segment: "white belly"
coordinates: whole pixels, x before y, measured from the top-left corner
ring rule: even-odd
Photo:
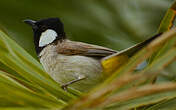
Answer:
[[[102,68],[99,60],[89,57],[75,55],[73,56],[68,56],[62,55],[52,51],[48,51],[50,52],[45,52],[40,59],[40,61],[44,68],[54,80],[62,84],[66,83],[73,80],[77,79],[80,77],[86,77],[86,79],[82,80],[71,85],[69,86],[82,91],[87,91],[98,83],[101,82],[102,78],[102,73],[101,75],[102,69]]]

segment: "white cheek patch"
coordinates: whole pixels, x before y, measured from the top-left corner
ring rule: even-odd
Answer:
[[[47,45],[51,43],[56,39],[57,35],[57,34],[54,30],[50,29],[47,30],[41,34],[39,42],[39,47],[42,47]]]

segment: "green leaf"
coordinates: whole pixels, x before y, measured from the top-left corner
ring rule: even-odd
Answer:
[[[167,11],[164,17],[161,22],[157,33],[163,33],[169,30],[173,27],[174,27],[174,21],[176,17],[176,1],[174,1],[174,2],[171,6]],[[166,48],[168,45],[168,43],[164,43],[166,44],[162,44],[164,45],[158,48],[158,52],[153,54],[152,57],[149,58],[149,63],[152,63],[153,60],[158,58],[158,56],[160,56],[163,50],[164,51],[168,48]]]
[[[14,80],[5,75],[7,73],[0,71],[0,89],[1,87],[0,95],[0,99],[4,101],[4,102],[0,104],[2,106],[7,106],[5,107],[12,106],[25,106],[38,107],[49,108],[54,107],[61,108],[65,106],[67,104],[61,100],[57,99],[53,97],[48,94],[45,94],[37,93],[33,91],[28,88],[27,88]]]
[[[0,108],[0,110],[52,110],[47,108],[43,108],[37,107],[39,108],[31,107],[4,107]],[[57,110],[62,110],[58,108],[57,108]]]
[[[155,105],[155,106],[150,107],[147,109],[145,110],[175,110],[176,104],[176,98],[172,98],[174,99],[166,100],[160,103]]]
[[[107,107],[106,108],[106,109],[111,110],[116,110],[118,107],[118,110],[122,110],[133,109],[139,107],[143,107],[141,106],[156,104],[165,100],[165,101],[169,99],[173,99],[171,98],[176,97],[175,93],[176,95],[176,92],[174,91],[167,91],[169,92],[164,92],[150,95],[142,97],[137,98],[122,102],[118,102]],[[153,110],[157,110],[159,109],[155,109]]]
[[[47,92],[52,95],[56,97],[65,101],[67,101],[76,97],[60,88],[60,85],[50,78],[48,74],[45,72],[43,70],[40,64],[33,58],[23,49],[12,40],[4,33],[1,30],[0,32],[0,62],[7,66],[9,68],[16,72],[19,75],[32,84],[36,86],[42,90],[43,91]],[[73,90],[71,90],[78,94],[79,96],[79,93]],[[13,75],[12,73],[11,75]]]
[[[172,5],[167,11],[162,21],[161,22],[160,27],[159,25],[158,33],[162,33],[167,31],[171,29],[173,27],[175,18],[176,16],[176,3],[175,1]]]

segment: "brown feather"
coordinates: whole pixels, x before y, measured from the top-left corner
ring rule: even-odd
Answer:
[[[58,41],[57,46],[57,51],[59,54],[72,55],[79,55],[88,56],[103,57],[110,55],[114,53],[117,53],[117,51],[107,48],[99,46],[89,44],[85,43],[72,41],[68,40],[64,40],[61,42],[62,41]]]

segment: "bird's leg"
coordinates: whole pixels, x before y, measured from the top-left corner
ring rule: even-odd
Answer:
[[[68,86],[72,84],[80,81],[84,79],[86,79],[85,75],[84,77],[78,77],[78,79],[73,80],[66,83],[62,85],[61,84],[61,88],[62,88],[66,91]]]

